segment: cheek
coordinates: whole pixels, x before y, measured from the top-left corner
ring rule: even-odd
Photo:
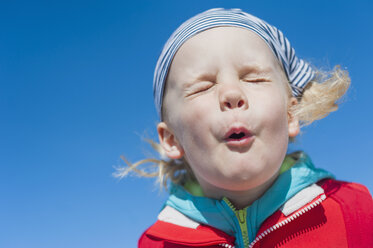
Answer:
[[[288,121],[287,104],[283,97],[280,95],[266,100],[261,107],[262,109],[260,112],[263,122],[263,131],[269,136],[271,136],[266,138],[274,139],[275,142],[278,141],[288,142]]]
[[[178,130],[175,130],[178,136],[178,138],[182,146],[186,149],[189,147],[198,147],[202,150],[209,142],[209,124],[211,120],[211,111],[206,104],[198,104],[190,103],[188,104],[184,104],[180,106],[179,111],[175,120],[174,127]]]

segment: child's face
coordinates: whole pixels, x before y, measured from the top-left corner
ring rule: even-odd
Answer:
[[[262,185],[276,177],[287,150],[288,138],[296,136],[299,131],[298,121],[288,113],[288,106],[297,102],[290,96],[286,77],[279,63],[266,43],[259,37],[250,31],[234,27],[219,27],[207,30],[189,39],[178,51],[173,61],[169,72],[163,108],[165,122],[161,122],[158,127],[161,143],[170,158],[180,158],[184,155],[202,187],[206,191],[217,190],[248,190]]]

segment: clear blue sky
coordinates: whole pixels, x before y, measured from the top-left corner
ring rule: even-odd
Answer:
[[[0,235],[0,247],[14,248],[135,247],[139,235],[154,221],[166,197],[155,188],[153,180],[132,177],[119,181],[111,176],[115,165],[122,165],[119,155],[126,155],[129,160],[136,161],[151,153],[151,148],[141,140],[142,136],[154,138],[157,119],[152,96],[152,80],[155,63],[165,41],[175,28],[188,18],[211,7],[239,8],[258,16],[281,29],[293,44],[299,56],[324,69],[329,69],[338,64],[349,70],[352,80],[352,87],[340,109],[326,118],[304,129],[303,134],[292,148],[306,150],[317,166],[334,172],[338,179],[360,182],[373,191],[373,166],[370,156],[373,151],[372,111],[373,33],[373,4],[368,1],[237,1],[233,0],[219,1],[72,1],[1,1],[0,6]]]

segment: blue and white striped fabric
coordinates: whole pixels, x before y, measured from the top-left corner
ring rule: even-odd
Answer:
[[[293,96],[300,97],[305,86],[314,76],[314,70],[304,61],[295,56],[295,51],[287,39],[280,30],[262,20],[239,9],[226,9],[218,8],[208,10],[197,15],[184,22],[170,37],[166,43],[157,62],[154,75],[153,86],[153,92],[155,100],[155,104],[158,114],[162,118],[161,113],[163,97],[165,82],[167,78],[167,74],[172,61],[178,49],[191,37],[205,30],[216,27],[225,26],[242,27],[254,32],[266,42],[282,65],[291,86]]]

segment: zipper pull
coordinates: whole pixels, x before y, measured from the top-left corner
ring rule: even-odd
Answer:
[[[240,223],[243,224],[246,222],[246,211],[244,210],[238,210],[238,212],[237,216]]]
[[[236,217],[237,218],[241,233],[242,239],[243,244],[244,248],[247,248],[249,245],[248,229],[247,224],[246,218],[247,212],[247,208],[237,210],[231,202],[225,197],[223,199],[224,201],[234,213]]]
[[[242,238],[243,240],[244,246],[245,248],[248,247],[249,243],[248,231],[246,217],[246,208],[244,209],[238,210],[236,211],[236,215],[240,225]]]

